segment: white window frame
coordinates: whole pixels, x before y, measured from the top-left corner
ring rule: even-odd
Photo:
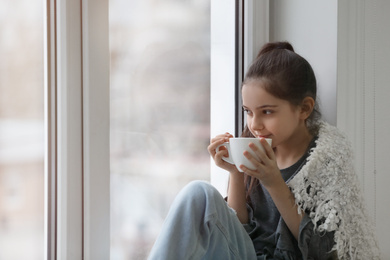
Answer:
[[[109,135],[109,72],[108,1],[70,0],[47,0],[45,7],[46,20],[45,25],[46,32],[45,45],[45,119],[47,142],[46,146],[45,179],[45,259],[109,259],[110,235],[110,202]]]

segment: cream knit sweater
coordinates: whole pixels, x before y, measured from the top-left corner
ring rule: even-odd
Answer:
[[[316,231],[320,232],[329,231],[335,231],[335,244],[334,248],[337,252],[339,259],[380,259],[380,255],[374,231],[374,227],[369,219],[358,180],[354,170],[352,149],[350,144],[342,133],[337,128],[321,121],[316,147],[312,149],[307,162],[304,166],[288,184],[294,194],[300,212],[309,212]]]

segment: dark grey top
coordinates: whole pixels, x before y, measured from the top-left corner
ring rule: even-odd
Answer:
[[[294,237],[286,225],[267,190],[259,183],[253,188],[249,197],[247,205],[249,216],[249,223],[244,225],[254,244],[258,259],[332,259],[332,254],[327,253],[332,249],[334,243],[333,236],[334,232],[322,234],[314,232],[314,225],[306,213],[300,225],[299,237],[298,242]],[[282,177],[287,183],[302,167],[305,164],[311,149],[315,147],[315,143],[316,137],[310,144],[305,154],[293,165],[285,169],[281,170]]]

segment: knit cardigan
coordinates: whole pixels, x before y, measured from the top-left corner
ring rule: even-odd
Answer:
[[[333,249],[337,251],[338,259],[380,259],[380,255],[375,235],[372,224],[369,219],[358,180],[354,170],[353,162],[353,158],[351,146],[346,137],[336,128],[324,122],[321,122],[316,143],[316,147],[312,149],[306,163],[302,168],[288,184],[294,195],[298,208],[299,213],[304,212],[310,216],[314,225],[314,229],[318,232],[330,232],[334,231],[335,244]]]

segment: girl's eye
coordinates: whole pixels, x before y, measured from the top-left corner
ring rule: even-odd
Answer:
[[[273,113],[273,111],[271,110],[263,110],[263,114],[268,115]]]
[[[246,114],[251,115],[251,111],[247,109],[243,108],[243,110]]]

